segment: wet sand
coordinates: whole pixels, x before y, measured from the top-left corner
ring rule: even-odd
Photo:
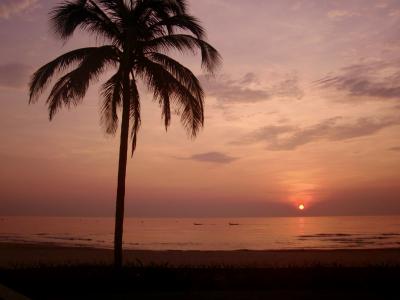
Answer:
[[[166,265],[174,267],[221,266],[248,267],[289,267],[320,266],[341,266],[354,267],[391,265],[400,266],[400,248],[398,249],[366,249],[320,250],[274,250],[258,251],[248,250],[226,251],[181,251],[177,250],[163,251],[137,250],[125,250],[124,255],[124,263],[133,264],[139,262],[144,265]],[[8,268],[18,266],[49,265],[82,264],[112,264],[113,250],[79,247],[68,247],[46,244],[30,244],[0,243],[0,268]]]

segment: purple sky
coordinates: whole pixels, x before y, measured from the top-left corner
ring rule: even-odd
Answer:
[[[191,0],[190,11],[201,19],[208,32],[208,39],[222,54],[224,63],[214,78],[208,78],[199,70],[199,57],[186,56],[180,59],[200,76],[206,92],[206,125],[196,140],[188,140],[176,117],[166,134],[160,117],[161,111],[142,87],[143,119],[136,155],[129,160],[126,203],[128,216],[256,216],[299,215],[296,207],[300,202],[306,205],[305,215],[323,215],[394,214],[400,212],[400,1],[352,0],[342,1],[296,0],[265,1],[261,0]],[[61,111],[50,124],[43,98],[39,105],[28,105],[27,81],[34,70],[67,50],[97,43],[94,39],[79,34],[66,44],[56,40],[49,27],[48,12],[58,1],[42,0],[0,0],[0,140],[0,215],[113,215],[119,138],[107,137],[99,125],[99,107],[98,84],[91,88],[83,104],[76,109]]]

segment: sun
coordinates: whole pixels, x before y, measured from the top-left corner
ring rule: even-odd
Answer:
[[[300,211],[301,209],[301,211],[305,209],[305,208],[304,204],[300,204],[298,207]]]

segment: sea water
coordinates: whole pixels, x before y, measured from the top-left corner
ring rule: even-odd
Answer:
[[[364,216],[362,217],[299,217],[277,218],[201,218],[197,219],[181,218],[125,218],[124,229],[124,249],[171,250],[235,250],[242,249],[257,250],[280,249],[303,249],[396,248],[400,248],[400,216]],[[101,248],[112,248],[113,242],[114,218],[41,217],[0,217],[0,242],[27,243],[47,243],[59,245],[80,246],[87,246]]]

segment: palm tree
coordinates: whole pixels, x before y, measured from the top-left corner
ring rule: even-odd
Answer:
[[[197,19],[188,13],[186,0],[76,0],[65,1],[51,11],[51,24],[58,37],[66,42],[78,28],[93,35],[104,43],[100,46],[77,49],[64,54],[43,66],[33,74],[30,84],[30,103],[36,102],[39,96],[46,88],[54,76],[60,76],[53,86],[47,99],[50,121],[62,106],[69,107],[81,103],[90,84],[98,79],[102,73],[112,68],[114,73],[101,87],[102,104],[101,111],[101,122],[108,134],[116,134],[118,127],[118,114],[122,110],[116,204],[114,246],[114,263],[117,268],[122,267],[122,246],[126,169],[129,134],[130,130],[133,154],[141,121],[140,108],[140,98],[136,81],[141,80],[152,92],[162,109],[162,115],[166,129],[170,123],[172,109],[179,115],[182,123],[191,137],[195,137],[204,123],[203,106],[204,94],[198,79],[190,70],[168,55],[172,51],[183,53],[190,50],[194,55],[199,50],[202,60],[202,67],[208,72],[212,73],[221,60],[220,53],[205,41],[205,31]]]

